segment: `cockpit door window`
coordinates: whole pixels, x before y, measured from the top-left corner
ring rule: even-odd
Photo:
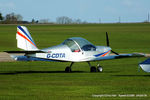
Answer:
[[[68,39],[66,40],[65,40],[63,44],[67,45],[71,50],[73,52],[80,52],[81,51],[79,47],[73,40],[69,39]]]

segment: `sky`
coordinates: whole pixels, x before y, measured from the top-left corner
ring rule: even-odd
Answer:
[[[142,22],[148,19],[148,13],[150,13],[150,0],[0,0],[0,11],[3,15],[4,16],[7,14],[14,12],[15,14],[19,14],[23,16],[23,20],[30,21],[34,18],[36,20],[44,19],[48,19],[53,22],[56,21],[56,18],[61,16],[65,16],[69,17],[73,19],[80,19],[83,21],[85,21],[95,23],[100,21],[103,23],[111,23],[118,22],[120,16],[120,21],[123,22]]]

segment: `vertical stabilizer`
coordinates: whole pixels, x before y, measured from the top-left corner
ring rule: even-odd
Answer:
[[[18,26],[17,29],[16,40],[17,38],[17,47],[21,49],[29,51],[34,51],[39,49],[37,48],[36,45],[33,40],[28,30],[25,26]]]

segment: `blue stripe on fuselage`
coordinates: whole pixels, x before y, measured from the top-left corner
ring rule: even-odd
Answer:
[[[96,57],[98,57],[108,52],[110,51],[108,51],[106,52],[94,55]]]

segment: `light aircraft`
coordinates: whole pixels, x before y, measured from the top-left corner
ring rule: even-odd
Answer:
[[[80,37],[74,37],[66,39],[64,42],[56,46],[54,46],[47,48],[42,49],[38,49],[31,36],[28,30],[25,26],[18,26],[17,29],[16,40],[17,38],[17,47],[26,51],[6,51],[4,52],[11,53],[24,53],[24,55],[23,56],[11,55],[11,57],[18,61],[54,61],[67,62],[71,62],[71,64],[65,68],[65,72],[70,72],[72,71],[71,68],[74,63],[79,62],[87,62],[90,67],[90,72],[102,72],[102,68],[99,63],[97,66],[97,67],[91,65],[90,62],[94,61],[98,61],[123,58],[138,57],[142,57],[146,55],[138,53],[126,54],[119,54],[111,49],[109,45],[109,40],[107,32],[106,33],[107,46],[96,46],[92,44],[92,43],[85,39]],[[110,55],[111,52],[115,54],[114,55]]]

